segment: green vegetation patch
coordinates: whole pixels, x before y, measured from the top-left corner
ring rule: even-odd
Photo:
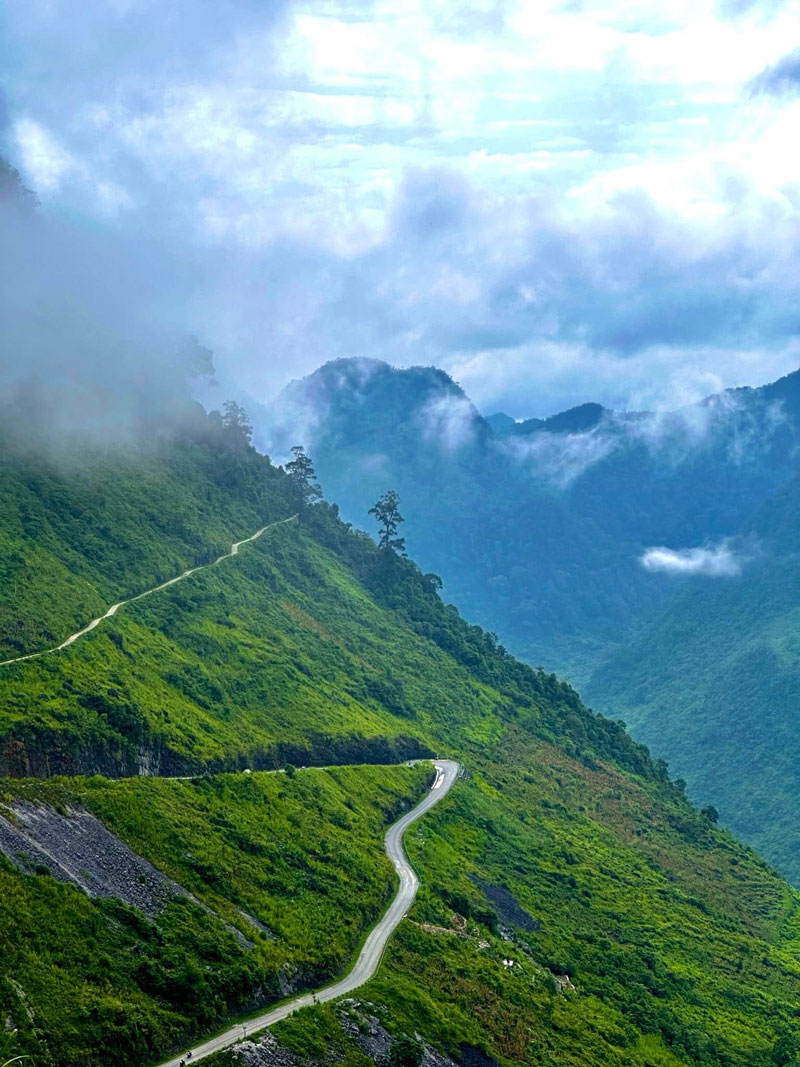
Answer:
[[[356,767],[218,776],[190,781],[89,779],[2,783],[0,794],[67,807],[80,805],[94,813],[127,844],[191,892],[200,904],[178,897],[152,923],[134,909],[112,900],[91,900],[79,889],[56,881],[46,873],[20,874],[0,857],[0,1011],[13,1024],[0,1030],[0,1056],[28,1053],[44,1064],[88,1067],[149,1062],[220,1024],[232,1014],[244,1014],[290,993],[327,981],[346,968],[367,929],[387,904],[396,878],[382,847],[386,825],[423,793],[431,778],[430,764],[413,767]],[[252,943],[252,949],[242,948],[234,927]]]
[[[441,1048],[453,1051],[466,1042],[503,1061],[551,1064],[613,1064],[772,1065],[782,1042],[798,1040],[797,1005],[800,998],[800,959],[797,952],[798,898],[765,863],[687,804],[680,790],[633,780],[608,766],[590,767],[511,731],[496,758],[479,761],[472,780],[463,784],[409,835],[408,850],[423,880],[417,903],[387,955],[386,968],[363,992],[369,999],[389,1005],[399,1028],[414,1027]],[[512,922],[480,885],[502,886],[535,923]]]

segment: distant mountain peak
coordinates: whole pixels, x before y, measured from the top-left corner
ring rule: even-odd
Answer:
[[[381,360],[352,356],[328,362],[307,376],[289,383],[272,403],[270,422],[264,433],[274,454],[283,455],[291,444],[301,442],[312,448],[324,440],[329,448],[334,442],[344,446],[354,441],[379,453],[403,436],[409,440],[437,442],[451,452],[491,435],[489,427],[463,390],[444,370],[431,366],[395,367]]]
[[[600,404],[591,402],[587,402],[545,419],[539,418],[529,419],[515,425],[509,432],[519,435],[525,435],[538,432],[557,433],[579,433],[586,432],[599,424],[611,411]]]
[[[513,432],[513,429],[516,425],[516,420],[510,416],[503,412],[497,412],[485,417],[491,427],[494,433],[498,435],[503,435],[507,433]]]

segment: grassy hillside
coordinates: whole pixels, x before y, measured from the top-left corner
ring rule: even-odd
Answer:
[[[183,428],[154,434],[147,447],[140,443],[113,447],[90,441],[63,441],[58,449],[40,448],[22,437],[22,428],[0,421],[0,660],[55,645],[118,600],[126,598],[229,550],[231,542],[288,513],[278,485],[279,473],[267,463],[259,463],[215,423],[190,408]]]
[[[429,766],[298,771],[295,775],[261,773],[181,781],[80,779],[0,784],[1,814],[15,797],[50,804],[63,812],[78,807],[94,812],[130,846],[194,895],[195,902],[176,897],[155,918],[114,900],[90,899],[77,887],[59,882],[42,870],[19,873],[0,855],[0,1012],[8,1024],[0,1029],[0,1062],[12,1054],[28,1053],[38,1065],[93,1067],[150,1062],[231,1016],[283,997],[281,983],[304,989],[336,974],[353,955],[365,926],[377,917],[391,891],[393,871],[381,848],[385,825],[423,791],[431,776]],[[235,928],[252,944],[243,948]]]
[[[151,597],[130,605],[62,652],[0,668],[0,765],[10,774],[182,772],[190,770],[279,765],[287,757],[295,761],[385,760],[393,754],[418,755],[442,743],[482,745],[500,736],[504,722],[530,708],[542,731],[564,733],[564,716],[574,721],[574,735],[603,755],[616,750],[638,767],[643,757],[621,731],[585,711],[574,692],[550,676],[519,665],[476,627],[467,626],[412,563],[385,560],[366,536],[351,533],[325,504],[303,515],[301,522],[275,528],[231,558]],[[285,478],[254,452],[235,452],[238,472],[223,450],[218,467],[234,472],[224,491],[249,500],[250,524],[228,536],[243,537],[267,520],[291,515],[297,506]],[[115,485],[90,514],[79,512],[79,531],[92,522],[107,532],[131,519],[125,486],[140,493],[139,458],[124,456],[101,468],[101,483]],[[164,493],[182,500],[188,483],[170,445],[144,456],[145,471],[156,465]],[[134,510],[137,540],[149,544],[149,566],[162,568],[158,551],[162,512]],[[211,453],[205,438],[184,440],[178,455],[199,457],[193,478],[202,478]],[[8,479],[7,495],[18,500],[29,491],[30,467],[25,459]],[[70,586],[50,573],[46,601],[69,603]],[[68,539],[52,539],[52,557],[60,562],[82,538],[73,531]],[[105,551],[123,571],[127,542],[113,538]],[[69,483],[39,467],[46,498],[56,482],[63,495]],[[13,601],[15,610],[31,630],[32,612],[24,592]],[[25,542],[10,523],[6,535],[11,547]],[[84,565],[100,581],[106,561]],[[22,652],[46,646],[39,631]],[[104,577],[108,594],[99,609],[120,595]],[[219,547],[199,548],[201,558],[214,558]],[[180,573],[191,559],[171,562],[172,574]],[[216,481],[199,498],[217,500]],[[57,508],[62,519],[72,510],[68,499]],[[264,513],[257,514],[259,495],[264,498]],[[249,516],[234,508],[242,523]]]
[[[780,1058],[782,1048],[800,1049],[795,1029],[800,972],[800,912],[796,895],[753,854],[687,807],[678,790],[656,799],[644,785],[608,766],[589,766],[514,729],[488,759],[411,836],[408,850],[423,879],[419,900],[389,950],[382,972],[357,995],[378,1008],[381,1020],[396,1034],[417,1034],[464,1063],[669,1067],[690,1064],[766,1067],[796,1060]],[[337,1026],[335,1009],[319,1008],[275,1029],[280,1041],[307,1060],[319,1062],[322,1050],[333,1049],[336,1061],[362,1062]],[[219,1058],[219,1065],[241,1063],[231,1054]]]
[[[313,762],[389,762],[431,749],[462,759],[470,776],[409,834],[409,849],[423,876],[423,892],[366,995],[385,1006],[390,1027],[418,1031],[441,1049],[481,1049],[502,1063],[722,1064],[767,1066],[795,1038],[800,1004],[796,895],[764,863],[693,809],[658,764],[615,723],[588,712],[570,687],[511,658],[492,636],[464,622],[413,563],[387,556],[321,504],[241,550],[240,555],[124,610],[63,652],[0,669],[0,733],[6,775],[50,775],[53,771],[183,773]],[[7,778],[2,803],[41,799],[66,812],[78,802],[212,911],[175,900],[153,922],[133,908],[94,898],[34,870],[23,875],[2,861],[0,995],[11,1025],[0,1033],[0,1053],[26,1051],[48,1064],[155,1063],[179,1040],[281,995],[280,974],[309,982],[341,968],[389,889],[380,840],[385,821],[424,787],[425,769],[362,769],[202,777],[190,781]],[[151,446],[142,461],[178,500],[197,500],[196,517],[229,494],[236,523],[216,515],[216,536],[235,538],[298,509],[287,479],[251,450],[216,441],[200,423],[178,441]],[[96,465],[91,479],[116,488],[98,496],[94,520],[112,532],[140,475],[140,457],[132,453]],[[162,514],[138,508],[130,519],[149,551],[138,558],[137,584],[156,572]],[[29,456],[7,460],[7,497],[22,499],[36,463],[44,499],[60,476]],[[286,1025],[287,1039],[324,1051],[335,1021],[327,1009]],[[50,538],[51,599],[69,593],[59,583],[80,537],[74,532]],[[58,503],[44,509],[70,526],[70,480],[65,478]],[[126,543],[107,534],[105,552],[124,573]],[[175,573],[217,551],[197,541],[194,557],[175,560]],[[35,613],[24,596],[13,603],[38,636]],[[104,566],[85,557],[85,573],[97,585]],[[36,544],[9,525],[4,534],[12,545]],[[567,972],[576,989],[557,990]],[[242,949],[236,929],[255,945]]]
[[[799,480],[795,479],[761,511],[745,532],[756,538],[760,549],[741,576],[721,581],[702,581],[679,596],[596,674],[587,690],[590,699],[602,709],[613,709],[657,754],[668,757],[671,768],[688,781],[692,796],[701,804],[714,803],[726,823],[756,847],[796,883],[800,883],[800,831],[797,819],[797,796],[800,789],[800,758],[797,747],[797,710],[800,700],[800,579],[797,566],[797,546],[800,542]]]

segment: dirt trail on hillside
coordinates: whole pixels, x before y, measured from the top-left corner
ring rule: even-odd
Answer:
[[[66,649],[80,638],[96,628],[102,621],[115,615],[118,609],[169,587],[201,571],[217,565],[224,560],[237,556],[241,546],[256,540],[269,530],[299,519],[297,514],[285,519],[266,525],[247,538],[232,544],[230,552],[223,554],[213,561],[187,570],[179,575],[137,595],[112,605],[103,615],[91,621],[88,625],[68,637],[60,644],[51,648],[9,659],[0,662],[0,667],[29,660],[54,653]]]

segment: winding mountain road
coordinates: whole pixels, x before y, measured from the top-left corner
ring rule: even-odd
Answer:
[[[400,882],[398,890],[388,909],[370,932],[352,969],[344,978],[316,992],[303,994],[243,1024],[238,1024],[191,1050],[191,1062],[195,1062],[234,1044],[245,1036],[263,1030],[305,1006],[329,1001],[345,995],[367,982],[376,972],[388,941],[412,905],[419,887],[419,881],[405,854],[402,843],[405,830],[449,793],[461,766],[453,760],[433,760],[437,774],[429,792],[422,801],[393,824],[384,836],[386,851],[398,874]],[[297,514],[262,527],[250,536],[231,545],[231,550],[211,562],[187,570],[175,577],[135,596],[114,604],[103,614],[56,646],[0,662],[0,667],[33,659],[66,649],[105,620],[114,616],[119,609],[171,586],[198,572],[217,565],[224,560],[237,556],[241,546],[256,540],[269,530],[298,519]],[[179,1067],[189,1053],[183,1053],[163,1063],[160,1067]]]
[[[217,565],[224,560],[237,556],[241,546],[256,540],[269,530],[298,519],[296,514],[286,519],[280,520],[263,527],[247,538],[232,544],[230,552],[223,554],[213,561],[187,570],[181,574],[135,596],[112,605],[103,615],[91,621],[87,626],[70,636],[58,646],[3,661],[0,661],[0,667],[40,657],[63,650],[94,629],[104,620],[113,616],[120,608],[167,588],[201,571]]]
[[[318,991],[302,995],[242,1024],[237,1024],[221,1034],[192,1049],[192,1063],[235,1044],[245,1036],[245,1029],[248,1036],[275,1024],[301,1008],[316,1003],[324,1003],[348,994],[368,981],[376,973],[384,950],[391,936],[413,903],[419,886],[419,881],[403,849],[403,835],[408,828],[447,794],[455,781],[461,766],[454,760],[433,760],[436,771],[436,777],[430,791],[421,802],[395,822],[388,830],[385,837],[386,852],[396,869],[400,880],[399,888],[390,906],[369,934],[351,971],[342,979]],[[178,1067],[187,1056],[186,1051],[160,1065],[160,1067]]]

